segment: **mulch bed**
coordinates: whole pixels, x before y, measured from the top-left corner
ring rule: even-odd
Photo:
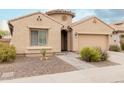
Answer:
[[[40,58],[41,57],[17,57],[15,61],[16,62],[10,63],[0,63],[0,73],[5,73],[12,72],[15,74],[11,77],[2,77],[1,78],[2,74],[0,74],[0,78],[1,80],[6,79],[12,79],[16,78],[25,77],[35,76],[47,74],[59,73],[72,71],[77,70],[76,68],[60,59],[55,56],[54,56],[49,59],[45,61],[41,61]]]

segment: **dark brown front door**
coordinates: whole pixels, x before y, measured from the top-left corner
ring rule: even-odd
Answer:
[[[61,30],[61,51],[67,51],[67,31],[63,30],[62,32]]]

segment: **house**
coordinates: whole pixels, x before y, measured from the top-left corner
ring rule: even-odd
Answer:
[[[112,44],[120,46],[120,42],[124,42],[124,22],[116,22],[116,23],[109,25],[115,29],[113,32],[112,37]]]
[[[13,19],[8,22],[12,37],[11,40],[11,44],[12,44],[16,47],[17,53],[18,54],[35,54],[40,53],[40,49],[44,48],[48,50],[50,52],[72,51],[79,52],[81,48],[88,46],[93,47],[97,46],[104,50],[108,50],[110,44],[110,40],[112,32],[114,29],[110,26],[102,21],[98,18],[93,16],[94,17],[88,17],[76,22],[72,22],[72,20],[75,16],[75,14],[73,12],[65,10],[53,10],[45,13],[38,12],[34,13],[24,16],[14,19]]]

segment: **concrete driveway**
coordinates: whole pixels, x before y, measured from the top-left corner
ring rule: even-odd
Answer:
[[[108,54],[109,52],[109,60],[113,62],[120,63],[118,64],[124,65],[124,53],[117,52],[113,52],[109,51]]]
[[[113,61],[120,64],[120,65],[111,66],[98,68],[94,67],[90,68],[91,69],[86,69],[75,71],[63,73],[54,74],[48,75],[38,76],[26,78],[17,79],[13,80],[1,81],[2,82],[21,82],[19,83],[26,82],[33,82],[31,83],[35,82],[40,83],[44,82],[48,83],[46,82],[53,83],[79,83],[77,82],[82,83],[82,82],[93,83],[101,83],[118,82],[123,82],[124,80],[124,53],[114,52],[108,52],[110,57],[109,60]]]

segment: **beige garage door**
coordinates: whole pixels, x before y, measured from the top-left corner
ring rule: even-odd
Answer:
[[[101,49],[107,50],[108,44],[108,36],[106,35],[86,35],[80,34],[78,38],[78,43],[79,49],[82,49],[84,47],[101,47]]]

